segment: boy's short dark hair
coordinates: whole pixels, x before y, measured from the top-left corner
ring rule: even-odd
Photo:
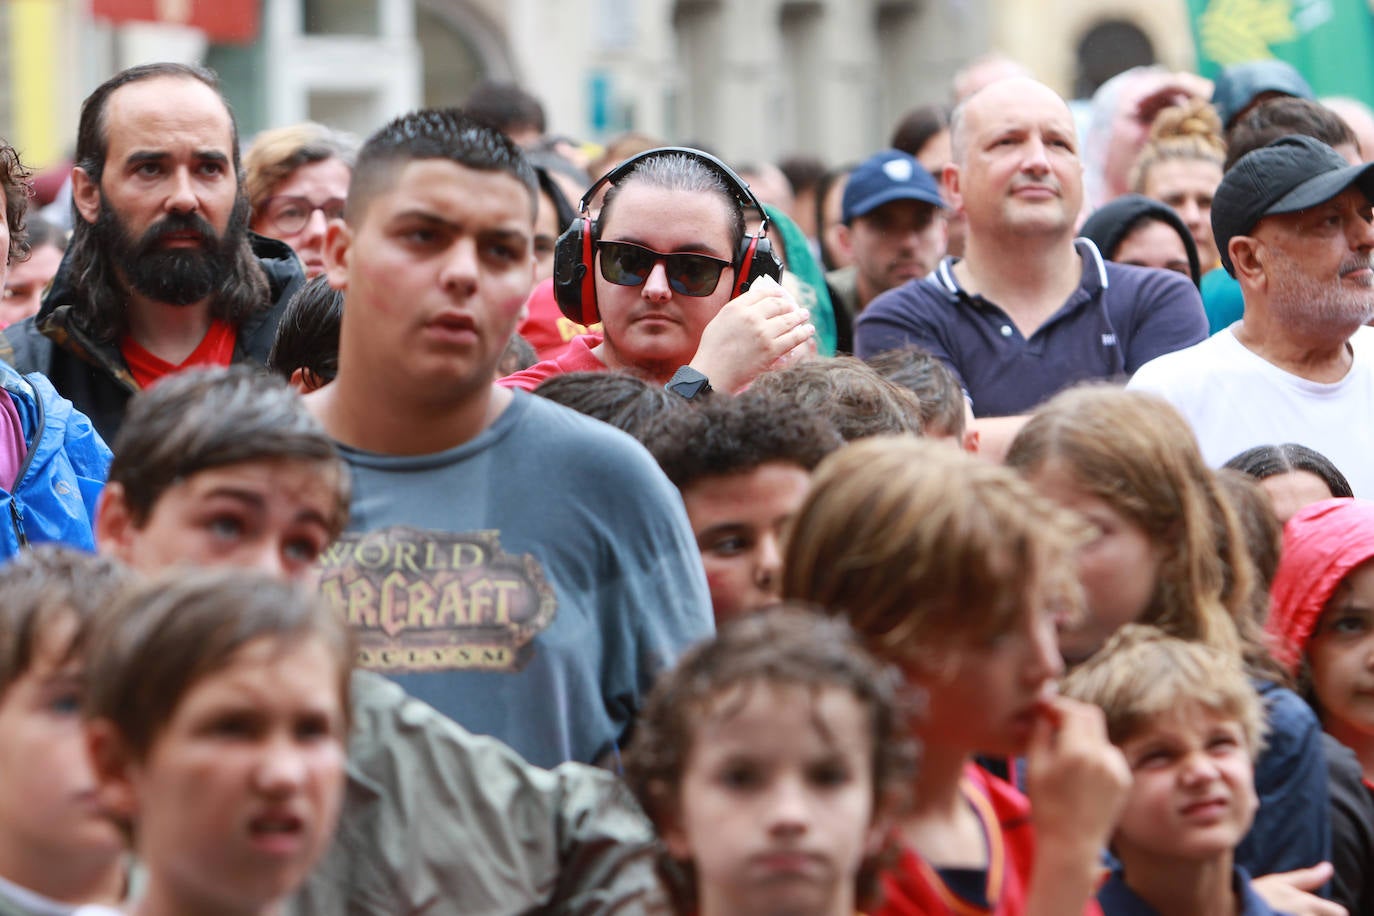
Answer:
[[[873,756],[874,812],[903,803],[915,774],[917,747],[911,728],[915,700],[897,669],[882,664],[864,650],[857,635],[843,619],[819,615],[797,605],[782,605],[726,622],[715,638],[697,645],[682,657],[677,666],[659,679],[641,711],[634,736],[624,760],[626,781],[657,826],[673,815],[696,730],[707,707],[730,689],[760,683],[795,685],[812,689],[834,688],[850,691],[867,711]],[[661,850],[658,864],[680,914],[695,912],[695,876],[689,863],[677,862]],[[881,862],[877,856],[859,873],[859,902],[872,898]]]
[[[107,720],[115,726],[133,759],[143,760],[189,690],[204,677],[231,664],[237,651],[262,637],[278,641],[282,648],[293,648],[312,639],[323,643],[340,666],[338,688],[346,723],[349,709],[349,683],[354,652],[352,634],[343,618],[332,611],[317,594],[272,577],[235,567],[178,571],[128,588],[92,625],[86,674],[85,718]]]
[[[340,329],[343,309],[343,294],[329,285],[326,275],[319,275],[301,286],[289,299],[284,309],[267,362],[267,367],[288,380],[297,369],[303,370],[317,387],[333,380],[337,374]]]
[[[237,366],[193,369],[173,374],[132,399],[113,446],[115,452],[107,482],[121,486],[126,505],[136,525],[144,524],[161,496],[173,485],[205,470],[253,462],[284,460],[322,463],[334,469],[338,482],[338,506],[330,533],[338,535],[346,524],[350,502],[348,471],[329,435],[305,407],[298,394],[281,379],[253,367]]]
[[[822,415],[796,409],[793,403],[775,393],[751,389],[737,396],[717,396],[695,408],[664,413],[649,431],[645,443],[671,481],[682,491],[701,478],[749,472],[766,463],[779,462],[797,465],[811,472],[823,459],[845,443]]]
[[[660,386],[624,372],[588,372],[566,373],[550,377],[539,384],[534,390],[535,394],[616,427],[643,442],[661,414],[690,410],[689,402]]]
[[[65,650],[65,659],[75,658],[82,651],[87,623],[106,607],[112,596],[132,582],[132,574],[118,562],[69,548],[52,545],[38,545],[19,554],[0,569],[0,659],[0,697],[31,668],[37,647],[45,632],[59,620],[71,618],[77,624],[72,640]]]
[[[507,174],[523,184],[529,193],[531,222],[536,218],[538,202],[538,182],[533,169],[518,147],[504,134],[455,108],[419,109],[396,118],[370,136],[360,150],[351,180],[344,216],[351,227],[357,225],[374,197],[392,186],[400,169],[412,160],[444,159],[469,169]]]
[[[761,374],[749,390],[772,393],[791,404],[791,410],[819,414],[827,418],[846,442],[874,435],[921,434],[921,408],[918,398],[910,391],[884,378],[862,361],[852,356],[841,356],[828,359],[811,359]]]
[[[965,401],[963,391],[957,378],[941,360],[917,345],[908,346],[876,354],[865,361],[884,378],[913,392],[919,399],[922,430],[924,435],[962,437],[966,427]]]

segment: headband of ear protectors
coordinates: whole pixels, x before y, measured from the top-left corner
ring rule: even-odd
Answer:
[[[661,147],[633,156],[605,174],[592,185],[580,200],[578,216],[558,239],[555,252],[553,279],[555,298],[563,314],[571,321],[588,326],[600,320],[596,300],[594,270],[596,233],[596,221],[589,216],[590,203],[603,186],[616,183],[632,172],[643,159],[675,154],[689,157],[718,173],[742,210],[756,209],[764,218],[756,235],[745,235],[732,261],[737,280],[729,298],[738,297],[758,279],[765,276],[781,279],[782,266],[766,234],[769,222],[766,212],[747,184],[732,170],[717,158],[699,150],[679,147]]]

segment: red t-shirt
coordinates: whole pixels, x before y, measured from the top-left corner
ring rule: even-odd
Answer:
[[[897,864],[883,878],[883,904],[874,911],[874,916],[1018,916],[1025,910],[1034,856],[1035,843],[1028,800],[1011,785],[970,762],[965,768],[961,791],[981,824],[988,848],[988,866],[984,880],[983,894],[987,907],[965,900],[948,887],[938,873],[911,848],[904,848]],[[1085,916],[1097,916],[1101,910],[1091,898],[1084,909]]]
[[[600,332],[602,328],[600,321],[588,327],[572,321],[563,315],[555,299],[551,278],[535,286],[526,303],[526,315],[517,328],[517,333],[528,341],[534,349],[539,360],[544,361],[557,359],[567,352],[573,339],[582,334]]]
[[[504,387],[532,391],[545,379],[567,373],[583,371],[608,371],[608,367],[592,352],[593,348],[601,343],[602,337],[598,334],[585,334],[574,338],[565,353],[554,359],[542,361],[530,367],[497,380],[497,384]]]
[[[231,364],[236,343],[237,328],[221,319],[213,319],[205,336],[192,353],[180,364],[172,364],[151,353],[127,335],[121,339],[120,346],[122,354],[140,388],[147,389],[164,376],[189,367],[198,365],[217,366],[227,366]]]

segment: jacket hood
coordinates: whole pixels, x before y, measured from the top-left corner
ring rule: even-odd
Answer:
[[[1195,241],[1186,225],[1174,210],[1161,202],[1136,194],[1127,194],[1113,200],[1094,211],[1080,228],[1079,235],[1093,240],[1105,259],[1115,260],[1115,251],[1125,237],[1145,219],[1157,220],[1170,226],[1183,241],[1189,264],[1190,275],[1195,285],[1200,284],[1201,268]]]
[[[1271,606],[1266,628],[1272,654],[1291,673],[1296,673],[1319,618],[1342,581],[1352,570],[1374,557],[1374,501],[1346,498],[1321,501],[1303,508],[1285,525],[1282,554],[1271,588]]]

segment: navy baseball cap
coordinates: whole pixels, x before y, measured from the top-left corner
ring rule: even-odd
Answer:
[[[1268,59],[1233,65],[1223,70],[1215,80],[1212,101],[1225,127],[1229,129],[1233,122],[1250,104],[1255,98],[1264,93],[1274,93],[1313,101],[1315,95],[1309,84],[1292,65],[1277,59]]]
[[[915,200],[943,208],[945,204],[935,180],[914,157],[904,152],[893,149],[880,152],[861,163],[850,173],[843,192],[841,221],[848,226],[855,218],[864,216],[883,205],[897,200]]]
[[[1309,136],[1291,135],[1279,139],[1242,157],[1225,175],[1214,195],[1211,214],[1214,238],[1223,266],[1230,275],[1235,276],[1235,270],[1228,253],[1229,242],[1233,237],[1247,235],[1264,216],[1297,212],[1331,200],[1352,186],[1358,186],[1368,198],[1374,199],[1374,163],[1352,165],[1331,147]]]

